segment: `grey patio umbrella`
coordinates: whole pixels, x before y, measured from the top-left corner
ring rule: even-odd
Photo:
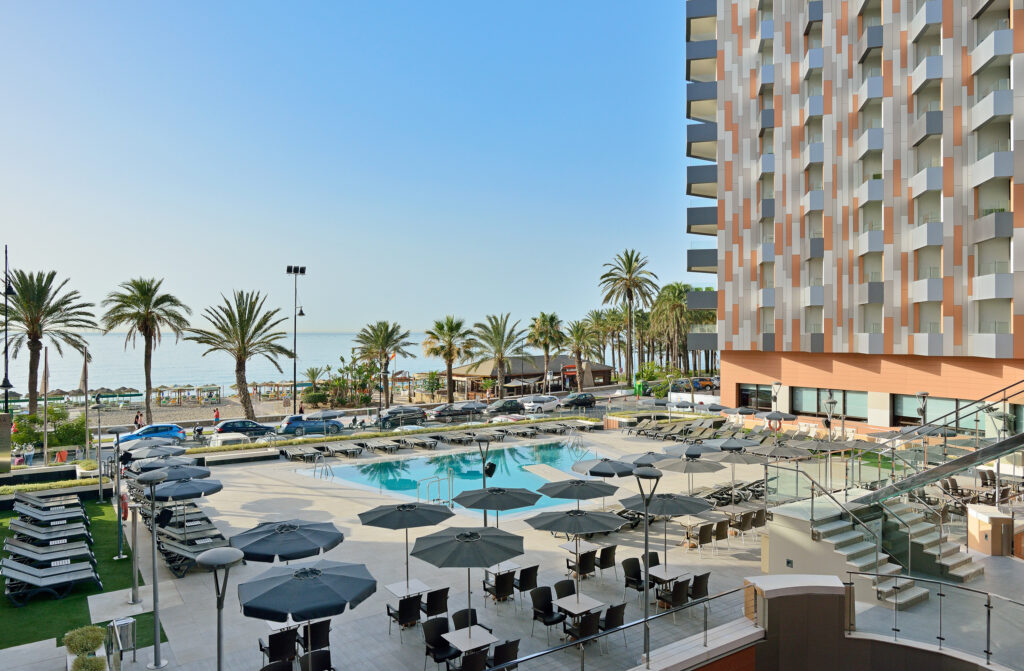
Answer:
[[[538,489],[538,493],[554,498],[576,500],[579,508],[579,501],[593,499],[610,495],[616,491],[618,487],[601,481],[575,479],[546,483]]]
[[[760,413],[756,416],[771,421],[791,421],[797,419],[796,415],[775,411]]]
[[[202,480],[189,479],[165,482],[156,486],[154,492],[156,500],[170,502],[194,499],[219,492],[223,487],[219,480],[202,479]]]
[[[679,408],[691,408],[695,407],[694,403],[685,400],[681,400],[672,404]]]
[[[472,568],[485,568],[523,554],[523,541],[522,537],[492,527],[450,527],[419,538],[415,542],[411,555],[440,568],[467,568],[467,608],[471,608],[470,572]]]
[[[704,454],[720,452],[720,448],[705,441],[697,441],[692,443],[679,443],[667,446],[664,450],[665,454],[677,457],[696,458]]]
[[[394,530],[405,529],[406,578],[407,588],[409,584],[409,554],[408,529],[436,525],[454,515],[448,507],[442,505],[410,502],[399,504],[382,505],[359,514],[360,522],[365,525]]]
[[[496,510],[496,528],[498,524],[497,514],[504,511],[533,506],[542,495],[523,488],[490,487],[483,489],[467,490],[454,497],[454,502],[459,504],[466,508],[476,510]]]
[[[811,456],[812,453],[808,450],[783,444],[778,445],[768,445],[760,446],[750,449],[749,452],[758,455],[774,459],[780,459],[803,458]]]
[[[716,472],[725,469],[723,465],[695,458],[667,458],[653,465],[654,467],[663,471],[669,471],[688,474],[689,478],[689,490],[692,494],[693,486],[693,475]]]
[[[133,448],[128,453],[132,460],[154,458],[154,457],[179,456],[186,453],[186,449],[178,446],[168,445],[156,445],[156,446]]]
[[[740,464],[746,465],[763,464],[769,461],[766,457],[741,451],[729,451],[707,456],[708,459],[719,463],[726,463],[730,464],[731,471],[732,491],[731,501],[735,502],[735,465]]]
[[[813,452],[826,451],[829,449],[829,442],[815,439],[805,439],[803,440],[793,440],[785,441],[785,443],[788,447],[805,450]],[[838,443],[833,443],[833,447],[837,447]]]
[[[579,567],[579,535],[588,534],[612,531],[622,526],[622,519],[617,515],[611,513],[586,511],[575,509],[570,510],[545,512],[524,520],[532,527],[539,530],[566,534],[574,536],[577,568]],[[579,593],[580,571],[576,570],[576,593],[578,601]]]
[[[263,522],[251,529],[239,533],[230,538],[230,545],[243,551],[245,559],[259,562],[288,561],[314,556],[334,548],[344,540],[344,534],[330,522],[313,522],[295,519],[278,522]]]
[[[144,472],[166,468],[196,465],[196,459],[191,457],[177,456],[166,456],[162,457],[152,457],[133,461],[130,466],[130,470],[138,472]]]
[[[188,464],[172,465],[164,466],[162,470],[166,471],[167,475],[164,481],[172,481],[194,479],[201,479],[209,477],[211,473],[210,469]],[[154,467],[154,468],[141,469],[140,472],[144,472],[150,470],[160,470]],[[130,474],[130,471],[125,474]]]
[[[667,493],[654,495],[646,509],[649,515],[658,515],[670,517],[697,514],[711,509],[713,505],[704,499]],[[643,495],[635,495],[622,500],[621,503],[626,509],[642,513],[645,511]],[[667,545],[667,520],[664,527],[664,552],[666,565],[668,564]]]
[[[705,409],[710,412],[727,412],[733,409],[716,403],[713,403],[706,406],[705,405]]]
[[[754,415],[757,411],[751,408],[747,407],[741,407],[737,408],[731,408],[723,410],[724,413],[729,414],[750,415]]]
[[[710,445],[724,451],[733,450],[741,450],[745,448],[761,445],[758,441],[740,438],[730,437],[719,439],[711,439],[703,441],[703,445]]]
[[[633,464],[623,461],[606,458],[596,458],[578,461],[572,465],[572,470],[579,473],[596,477],[620,477],[632,475],[635,467]]]
[[[665,459],[665,454],[651,451],[627,455],[622,457],[622,461],[631,463],[635,466],[653,466],[654,463]]]

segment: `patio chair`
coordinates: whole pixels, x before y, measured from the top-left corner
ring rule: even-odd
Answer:
[[[730,521],[727,519],[718,521],[714,523],[714,538],[713,551],[717,552],[719,543],[724,540],[729,548],[731,547],[729,532]]]
[[[331,622],[328,618],[327,619],[302,626],[301,634],[298,638],[298,644],[306,653],[330,647],[330,640],[329,636],[331,629]]]
[[[424,670],[428,659],[432,659],[438,666],[443,662],[447,662],[460,656],[461,652],[445,640],[442,635],[449,632],[449,626],[447,618],[433,618],[423,622],[423,632],[425,643],[425,651]]]
[[[691,601],[708,598],[709,594],[709,584],[710,572],[706,572],[694,576],[689,587],[688,596]]]
[[[602,576],[605,569],[612,568],[617,579],[617,565],[615,559],[617,545],[610,545],[601,548],[597,561],[597,569],[601,570]]]
[[[677,608],[683,606],[688,602],[689,578],[674,581],[671,589],[659,589],[657,592],[657,599],[658,603],[666,608]],[[676,613],[673,613],[673,622],[675,623]]]
[[[519,592],[520,600],[524,592],[529,592],[537,587],[537,578],[539,566],[537,565],[532,566],[520,569],[519,577],[514,580],[514,588]]]
[[[702,550],[705,545],[713,544],[714,540],[715,523],[708,523],[699,526],[696,532],[690,531],[687,534],[687,539],[696,541],[699,555],[702,557]]]
[[[504,601],[510,598],[514,595],[514,589],[515,575],[512,571],[495,576],[493,584],[486,579],[483,580],[483,588],[486,593],[491,595],[496,602]],[[486,608],[487,601],[485,598],[484,603]]]
[[[731,524],[745,544],[746,538],[746,534],[752,530],[755,511],[751,510],[751,511],[743,513],[739,519]]]
[[[547,586],[542,586],[534,589],[530,592],[531,596],[533,611],[533,622],[531,628],[531,637],[533,634],[536,621],[541,621],[546,629],[546,642],[550,646],[550,627],[558,625],[566,620],[566,614],[562,612],[556,612],[553,606],[553,602],[551,588]]]
[[[639,559],[634,557],[630,557],[621,562],[624,572],[624,577],[625,583],[623,597],[625,598],[627,589],[634,589],[638,594],[638,600],[643,597],[644,587],[644,582]]]
[[[331,661],[331,654],[329,649],[322,649],[312,651],[303,655],[299,659],[299,665],[300,671],[335,671]]]
[[[392,623],[398,623],[400,626],[400,641],[402,641],[402,631],[407,627],[415,625],[420,619],[420,609],[421,603],[419,594],[405,597],[399,600],[398,608],[393,608],[390,604],[386,604],[386,611],[389,618],[389,636],[391,633]]]
[[[648,565],[648,556],[649,558],[649,566],[652,568],[660,565],[660,557],[658,551],[650,551],[647,555],[642,558],[644,565]]]
[[[505,664],[518,658],[519,654],[519,647],[520,639],[513,639],[494,646],[494,655],[487,658],[487,666],[491,668]],[[518,665],[511,665],[503,667],[509,671],[519,668]]]
[[[624,614],[626,606],[625,602],[620,604],[609,606],[604,615],[599,619],[599,629],[602,631],[609,631],[621,626],[624,624]],[[622,630],[624,641],[624,646],[628,648],[625,629]],[[609,637],[605,636],[604,639],[607,651],[607,642]]]
[[[493,634],[493,628],[483,625],[478,621],[476,609],[472,608],[466,608],[452,613],[452,622],[455,630],[462,629],[472,626],[479,626]]]
[[[596,569],[597,550],[593,550],[579,554],[579,561],[578,565],[574,558],[566,558],[567,571],[570,573],[578,572],[581,578],[594,573]]]
[[[565,579],[555,582],[554,587],[555,596],[556,600],[576,594],[576,584],[574,580],[570,579]]]
[[[289,628],[269,635],[266,644],[262,639],[258,639],[259,648],[268,663],[284,661],[290,662],[295,659],[298,630],[294,628]]]
[[[584,614],[580,617],[577,623],[573,624],[563,623],[563,630],[567,637],[576,640],[578,640],[599,634],[600,615],[600,611],[593,611]]]
[[[453,664],[449,661],[446,668],[450,671],[484,671],[487,667],[487,648],[485,648],[464,653],[459,664]]]
[[[420,610],[428,618],[448,613],[448,598],[449,588],[446,587],[428,592],[420,604]]]

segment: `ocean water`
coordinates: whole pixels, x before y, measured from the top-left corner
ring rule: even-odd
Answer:
[[[152,375],[153,385],[216,384],[226,388],[234,382],[234,362],[227,354],[215,353],[203,356],[204,348],[194,342],[175,341],[173,336],[164,338],[153,354]],[[144,383],[142,340],[138,339],[134,347],[129,343],[125,349],[125,335],[116,333],[106,334],[86,334],[92,359],[89,369],[89,386],[114,388],[125,386],[143,389]],[[354,333],[300,333],[297,338],[298,367],[301,380],[303,370],[311,366],[340,365],[339,355],[351,362]],[[50,389],[76,389],[79,385],[83,360],[80,354],[65,347],[63,357],[50,345],[49,353]],[[281,373],[263,357],[250,360],[246,370],[249,382],[283,381],[292,379],[292,359],[280,359]],[[442,360],[423,357],[419,344],[407,349],[417,357],[396,359],[391,365],[391,369],[421,372],[444,369]],[[16,392],[27,392],[28,366],[28,351],[23,347],[17,357],[10,360],[10,377]],[[418,343],[423,339],[423,333],[413,333],[409,338]],[[291,348],[292,340],[290,333],[284,346]],[[42,361],[40,367],[40,387],[42,372]]]

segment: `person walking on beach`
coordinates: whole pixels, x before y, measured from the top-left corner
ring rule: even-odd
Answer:
[[[305,414],[304,412],[304,408],[302,404],[300,404],[298,408],[298,413],[301,414]]]
[[[215,424],[220,422],[220,415],[219,408],[215,408],[214,413],[214,420]]]
[[[137,412],[133,422],[136,431],[138,431],[141,427],[141,412]]]

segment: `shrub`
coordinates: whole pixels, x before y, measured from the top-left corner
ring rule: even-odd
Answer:
[[[303,402],[312,405],[327,404],[328,396],[326,392],[308,390],[302,393]]]
[[[6,485],[0,486],[0,495],[10,495],[16,492],[36,492],[90,485],[94,486],[98,484],[98,478],[84,478],[80,479],[49,482],[26,483],[13,485]]]
[[[76,658],[71,667],[71,671],[106,671],[106,659],[102,657],[85,657],[81,656]]]
[[[83,459],[75,462],[78,467],[83,470],[90,471],[98,469],[98,462],[94,459]]]
[[[86,626],[67,632],[64,636],[63,642],[69,653],[79,656],[87,655],[93,653],[104,643],[105,637],[105,632],[103,628],[96,626]]]

